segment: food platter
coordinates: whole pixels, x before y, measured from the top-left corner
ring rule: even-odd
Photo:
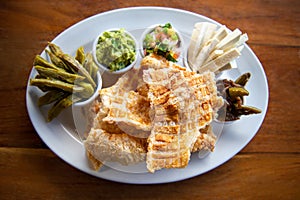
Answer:
[[[241,55],[236,61],[238,68],[221,74],[226,78],[234,79],[244,72],[250,72],[252,76],[251,81],[247,84],[247,88],[250,92],[250,96],[247,97],[247,103],[261,109],[261,114],[250,116],[252,117],[243,117],[238,121],[224,125],[214,151],[201,160],[196,153],[192,155],[189,165],[183,169],[165,169],[152,173],[137,171],[133,168],[128,171],[117,170],[110,167],[104,167],[99,171],[94,171],[89,167],[83,144],[77,134],[72,113],[72,108],[67,109],[56,119],[51,122],[47,123],[44,116],[46,111],[38,107],[36,103],[41,92],[36,87],[27,86],[26,100],[27,108],[30,118],[34,127],[41,138],[50,149],[62,159],[74,167],[88,174],[101,178],[113,181],[137,184],[151,184],[172,182],[187,179],[207,172],[226,162],[235,155],[250,142],[259,129],[264,119],[267,110],[268,100],[268,86],[266,76],[262,66],[258,59],[251,49],[246,45]],[[118,27],[124,28],[137,38],[140,38],[144,30],[148,27],[154,24],[160,24],[170,22],[183,36],[185,45],[189,43],[188,38],[190,37],[194,24],[198,22],[210,22],[219,25],[219,23],[201,15],[186,11],[177,9],[157,7],[134,7],[114,10],[102,13],[88,18],[72,26],[57,36],[52,42],[60,46],[66,52],[74,56],[76,50],[79,46],[83,46],[87,51],[91,51],[94,39],[98,36],[101,31]],[[102,85],[110,85],[109,80],[104,77]],[[32,69],[29,79],[34,77],[36,72]],[[45,57],[45,52],[43,51],[40,56]]]

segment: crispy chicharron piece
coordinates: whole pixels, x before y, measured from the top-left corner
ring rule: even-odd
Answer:
[[[88,152],[97,160],[102,162],[109,161],[115,161],[124,164],[130,164],[142,161],[146,159],[147,169],[151,172],[164,168],[179,168],[186,167],[189,161],[191,153],[203,149],[212,151],[214,147],[216,138],[209,127],[215,112],[223,103],[222,98],[217,96],[217,92],[214,79],[214,73],[208,72],[200,75],[193,72],[189,72],[185,69],[158,56],[153,54],[144,58],[139,69],[134,69],[128,72],[120,78],[116,84],[111,87],[100,90],[100,101],[96,106],[97,113],[91,130],[85,142],[85,146]],[[140,134],[133,134],[122,126],[124,124],[137,132],[149,131],[146,138],[139,138]],[[137,150],[131,149],[138,146]]]

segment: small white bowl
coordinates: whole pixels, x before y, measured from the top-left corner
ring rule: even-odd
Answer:
[[[156,27],[165,25],[163,24],[156,24],[154,25],[153,25],[145,29],[145,30],[142,34],[140,40],[140,49],[139,47],[141,57],[145,57],[143,45],[145,37],[147,36],[145,35],[153,31]],[[174,29],[180,41],[180,46],[179,48],[180,52],[179,59],[178,57],[177,62],[182,62],[180,61],[184,60],[185,53],[184,52],[184,42],[183,38],[178,30],[175,30],[177,29],[173,27],[173,25],[172,24],[172,29]]]
[[[125,30],[124,31],[125,33],[131,37],[135,44],[135,60],[129,65],[122,69],[116,71],[112,71],[107,68],[108,67],[104,65],[99,62],[96,55],[96,47],[98,43],[99,37],[105,32],[111,32],[121,30],[119,29],[113,28],[115,29],[109,29],[102,32],[96,38],[93,43],[93,48],[92,52],[93,58],[96,64],[99,66],[101,73],[107,72],[113,74],[122,74],[126,72],[132,68],[136,64],[138,56],[138,43],[134,36],[129,32]]]
[[[73,104],[73,106],[78,107],[84,107],[90,105],[99,95],[99,90],[103,89],[102,88],[102,78],[100,73],[98,70],[97,74],[96,79],[95,81],[97,86],[96,87],[94,91],[94,94],[90,97],[87,99],[86,100],[77,102]]]
[[[80,142],[83,142],[85,138],[85,135],[89,130],[93,115],[90,111],[93,105],[93,102],[97,99],[99,95],[99,91],[102,87],[102,78],[100,73],[98,70],[97,75],[96,84],[97,86],[94,91],[94,94],[86,100],[77,102],[72,105],[72,111],[73,121],[75,128],[76,136],[78,136],[80,140]]]

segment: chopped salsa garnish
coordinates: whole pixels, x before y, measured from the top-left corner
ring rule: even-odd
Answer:
[[[148,55],[152,53],[154,53],[160,55],[164,57],[168,60],[171,61],[176,62],[180,55],[180,48],[181,42],[176,31],[171,27],[173,26],[169,23],[168,23],[164,25],[160,25],[156,27],[144,37],[143,46],[144,55]]]

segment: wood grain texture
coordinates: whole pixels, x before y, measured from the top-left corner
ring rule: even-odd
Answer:
[[[74,0],[63,1],[59,0],[46,1],[40,0],[16,0],[12,1],[0,1],[0,97],[0,199],[181,199],[300,199],[300,169],[300,126],[299,107],[300,97],[299,92],[300,76],[300,1],[296,0],[222,0],[213,0],[209,1],[191,0],[182,1],[178,0],[162,1],[126,0],[100,1],[84,0],[80,1]],[[35,55],[43,51],[49,41],[53,40],[58,34],[79,21],[98,13],[114,9],[133,6],[157,6],[177,8],[186,10],[206,16],[226,25],[231,29],[238,28],[247,33],[250,39],[248,43],[261,62],[267,75],[270,95],[268,111],[263,124],[255,137],[242,151],[225,164],[203,175],[179,182],[159,185],[131,185],[116,183],[100,179],[84,174],[67,164],[51,152],[36,133],[28,117],[25,99],[27,81]]]
[[[178,199],[204,199],[263,199],[267,198],[280,199],[291,199],[296,196],[300,195],[299,189],[297,188],[300,163],[299,164],[300,154],[274,154],[270,153],[262,154],[257,153],[251,154],[241,154],[235,157],[228,162],[206,174],[180,182],[156,185],[130,185],[111,182],[95,178],[76,170],[65,163],[48,150],[44,149],[0,148],[1,163],[2,169],[0,172],[2,178],[0,179],[1,187],[0,191],[4,198],[7,199],[16,197],[24,199],[89,199],[93,198],[102,199]],[[272,182],[272,188],[268,185]]]

